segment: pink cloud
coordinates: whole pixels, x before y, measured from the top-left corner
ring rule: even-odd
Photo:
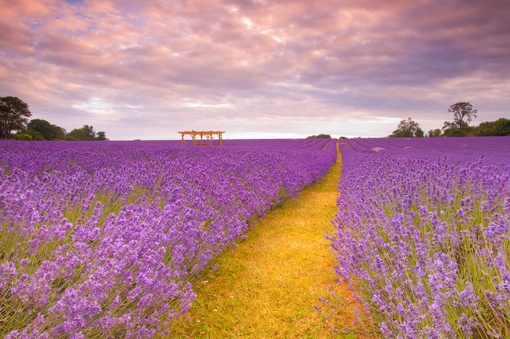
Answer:
[[[442,124],[444,113],[453,100],[472,100],[488,107],[494,119],[500,117],[504,108],[508,107],[510,43],[510,6],[507,0],[496,0],[490,3],[471,1],[346,1],[182,1],[178,3],[158,1],[114,1],[88,0],[74,4],[58,1],[0,1],[3,10],[0,14],[0,92],[26,99],[34,111],[60,121],[66,121],[66,112],[103,121],[107,118],[85,112],[86,103],[99,98],[113,107],[108,122],[124,119],[123,114],[147,117],[148,121],[160,122],[169,119],[177,123],[187,114],[193,114],[193,108],[183,105],[187,99],[208,103],[199,109],[227,120],[241,114],[245,123],[264,116],[314,117],[319,120],[338,116],[361,119],[408,117],[410,113]],[[231,109],[222,108],[226,99]],[[128,108],[143,106],[143,110]],[[430,111],[437,112],[431,119]]]

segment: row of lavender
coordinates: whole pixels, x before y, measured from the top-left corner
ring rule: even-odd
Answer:
[[[341,196],[338,200],[339,210],[335,220],[337,233],[331,242],[339,262],[337,273],[349,283],[365,307],[373,326],[374,334],[388,338],[510,338],[510,138],[496,138],[359,139],[340,140],[343,162],[343,173],[339,188]]]
[[[179,142],[33,142],[0,141],[0,337],[15,338],[110,338],[149,337],[164,330],[168,321],[188,309],[195,296],[190,284],[216,254],[232,244],[249,226],[250,218],[263,215],[265,211],[290,195],[295,195],[306,185],[312,184],[327,172],[336,159],[335,141],[310,140],[253,140],[227,141],[223,147],[182,147]]]

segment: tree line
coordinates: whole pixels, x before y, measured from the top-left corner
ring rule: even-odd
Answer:
[[[482,122],[477,126],[468,126],[473,119],[477,117],[478,110],[474,109],[470,102],[457,102],[449,107],[448,112],[453,114],[453,121],[445,121],[443,127],[431,130],[426,133],[421,129],[419,124],[409,117],[408,119],[401,120],[397,128],[389,137],[422,137],[426,136],[431,137],[452,137],[475,136],[510,136],[510,119],[502,118],[495,121]]]
[[[32,115],[27,104],[17,97],[8,96],[6,97],[0,97],[0,139],[35,140],[108,140],[104,131],[95,132],[93,126],[85,125],[81,128],[75,129],[67,133],[65,129],[42,119],[36,119],[28,120]]]
[[[331,136],[328,134],[319,134],[317,135],[312,135],[307,137],[307,139],[312,138],[326,138],[331,139]]]

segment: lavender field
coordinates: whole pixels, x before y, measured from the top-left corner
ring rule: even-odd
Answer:
[[[329,171],[336,158],[335,142],[323,139],[300,140],[243,140],[226,142],[220,147],[189,147],[173,141],[131,142],[42,142],[0,141],[0,338],[147,338],[164,332],[169,321],[189,308],[195,296],[191,284],[217,254],[229,247],[250,227],[250,221],[264,215],[268,209],[297,194],[304,187],[314,183]]]
[[[339,264],[336,269],[342,281],[347,281],[354,290],[373,326],[373,336],[388,338],[510,338],[510,137],[474,138],[361,139],[340,139],[343,162],[343,171],[339,186],[338,213],[334,222],[338,232],[332,238],[332,244]]]

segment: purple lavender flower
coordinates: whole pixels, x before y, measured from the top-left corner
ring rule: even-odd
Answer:
[[[92,331],[103,331],[105,337],[111,336],[110,329],[117,328],[123,337],[151,337],[162,329],[162,324],[188,309],[195,297],[190,283],[218,253],[228,247],[248,229],[248,219],[264,212],[287,197],[296,195],[303,187],[314,183],[327,172],[336,159],[335,143],[331,142],[323,151],[324,142],[320,140],[240,141],[238,147],[201,149],[181,147],[179,142],[39,143],[33,144],[5,142],[0,142],[0,231],[13,241],[0,263],[0,292],[9,291],[12,298],[0,304],[3,314],[23,314],[7,308],[19,304],[37,320],[30,323],[17,323],[15,319],[9,319],[9,328],[0,328],[0,335],[25,336],[46,328],[41,336],[81,337]]]
[[[509,231],[508,227],[510,168],[509,148],[510,138],[462,138],[462,140],[444,139],[401,140],[397,139],[345,139],[340,143],[343,159],[343,172],[339,187],[338,212],[334,221],[338,233],[332,239],[332,247],[340,264],[336,270],[349,284],[369,309],[378,331],[384,336],[399,337],[454,337],[464,329],[483,328],[484,335],[490,336],[499,331],[510,337],[510,330],[506,327],[498,327],[499,319],[508,319],[509,280],[508,253]],[[369,151],[376,147],[385,148],[384,153]],[[415,152],[402,152],[407,147],[411,147]],[[460,147],[459,140],[470,147]]]

